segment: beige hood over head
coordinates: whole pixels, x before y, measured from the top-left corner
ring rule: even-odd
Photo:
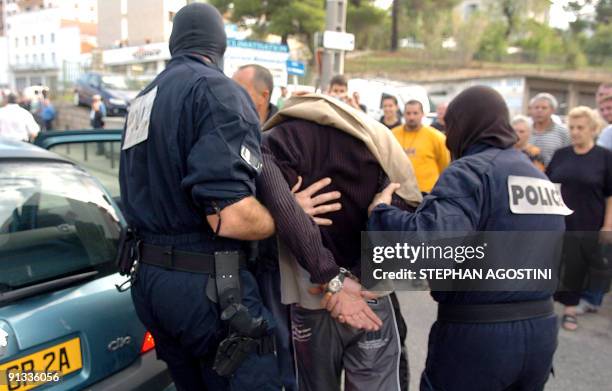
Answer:
[[[413,206],[417,206],[422,200],[422,195],[418,188],[412,165],[401,146],[388,128],[373,118],[341,101],[332,97],[319,94],[311,93],[297,96],[293,96],[286,101],[282,109],[265,123],[262,130],[268,130],[285,121],[293,118],[311,121],[320,125],[329,126],[345,132],[361,140],[375,157],[391,181],[402,185],[396,194]]]
[[[285,102],[284,107],[264,124],[263,131],[268,130],[290,119],[301,119],[314,122],[320,125],[329,126],[345,132],[363,141],[368,149],[375,157],[391,181],[401,185],[397,193],[404,201],[413,206],[417,206],[422,200],[422,195],[418,187],[411,162],[392,133],[387,127],[362,112],[337,99],[319,94],[304,94],[306,95],[293,96]],[[310,275],[308,271],[301,267],[287,245],[279,240],[278,244],[279,252],[279,265],[281,277],[281,301],[285,304],[297,303],[304,308],[312,310],[322,309],[320,303],[323,295],[312,295],[308,289],[317,286],[310,282]],[[382,281],[371,289],[381,295],[385,295],[394,289],[391,281]]]

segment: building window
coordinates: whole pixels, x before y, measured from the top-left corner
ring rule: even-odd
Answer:
[[[168,17],[169,21],[169,22],[173,22],[173,21],[175,14],[174,12],[170,12],[168,13],[169,19]]]
[[[28,64],[29,62],[29,54],[26,54],[25,57],[25,63]]]
[[[40,43],[41,45],[44,44],[44,36],[42,33],[40,36]]]
[[[28,42],[29,42],[27,35],[24,39],[24,45],[27,46],[28,46]]]
[[[56,62],[56,56],[54,51],[52,54],[51,52],[52,63],[55,64]]]
[[[32,45],[36,45],[36,36],[33,35],[32,38]]]
[[[50,38],[51,43],[54,43],[55,41],[55,34],[53,33],[51,33]]]
[[[45,63],[45,54],[43,53],[41,53],[41,63]]]
[[[33,63],[37,63],[38,58],[37,54],[33,54]]]
[[[19,55],[16,55],[15,58],[15,64],[16,64],[18,65],[20,61],[20,59]]]
[[[19,42],[18,38],[15,38],[15,44],[14,44],[17,49],[18,46],[18,42]]]

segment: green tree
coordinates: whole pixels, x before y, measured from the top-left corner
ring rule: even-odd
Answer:
[[[434,56],[441,51],[441,45],[444,38],[448,37],[453,33],[452,14],[452,10],[459,2],[459,0],[402,0],[400,22],[401,27],[400,31],[403,36],[412,38],[417,41],[424,43],[427,48]]]
[[[527,20],[524,26],[524,38],[517,41],[517,45],[523,49],[525,59],[532,62],[543,63],[549,61],[557,61],[562,57],[565,48],[563,40],[558,31],[544,24],[531,20]]]
[[[594,65],[612,64],[612,23],[610,24],[603,24],[598,27],[594,35],[587,41],[585,49],[590,61]]]
[[[522,23],[530,13],[537,14],[546,10],[550,5],[550,0],[498,0],[490,3],[492,14],[498,14],[505,20],[505,26],[504,35],[506,39],[508,39],[519,30]]]
[[[507,33],[507,26],[502,22],[493,22],[488,25],[484,31],[476,56],[477,59],[487,61],[501,61],[507,53],[508,44]]]
[[[599,0],[599,1],[596,7],[596,22],[599,24],[603,24],[607,25],[612,24],[612,0]]]
[[[287,43],[288,36],[292,36],[303,41],[313,52],[313,36],[315,32],[323,30],[325,19],[324,1],[320,0],[213,0],[209,2],[224,13],[228,12],[232,21],[241,25],[251,27],[256,37],[264,37],[270,33],[280,35],[283,43]]]
[[[471,15],[467,21],[453,22],[453,36],[456,42],[455,54],[459,62],[464,65],[470,62],[478,51],[481,45],[482,38],[488,26],[488,19],[478,12]]]
[[[388,43],[388,39],[384,39],[389,35],[388,22],[388,12],[373,5],[372,1],[362,1],[357,5],[349,1],[347,13],[347,32],[355,34],[356,47],[361,50],[366,49],[384,49]]]

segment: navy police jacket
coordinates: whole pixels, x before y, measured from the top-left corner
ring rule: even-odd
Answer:
[[[518,191],[510,195],[508,181],[510,176],[533,178],[547,180],[546,176],[534,167],[525,154],[513,148],[505,149],[494,148],[483,144],[470,146],[462,158],[456,160],[444,171],[430,194],[425,197],[422,203],[414,213],[409,213],[387,205],[381,205],[374,209],[367,228],[371,231],[545,231],[565,231],[564,216],[555,214],[524,214],[511,212],[510,197],[514,197],[524,203],[525,194]],[[497,303],[536,300],[548,298],[554,292],[528,292],[433,292],[432,295],[437,302],[462,304]],[[555,255],[551,250],[551,257]]]
[[[215,207],[220,209],[255,193],[255,179],[261,167],[260,134],[258,117],[252,102],[245,91],[218,68],[195,55],[183,54],[172,58],[165,70],[132,101],[126,124],[122,144],[120,171],[121,196],[127,222],[145,242],[162,245],[172,245],[177,249],[206,252],[240,249],[242,242],[219,237],[213,240],[214,234],[205,217],[215,213]]]

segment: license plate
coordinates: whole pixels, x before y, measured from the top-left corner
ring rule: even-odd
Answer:
[[[24,391],[29,390],[47,383],[55,383],[61,381],[64,376],[79,370],[82,368],[82,357],[80,339],[78,337],[67,341],[29,355],[6,363],[0,364],[0,391]]]

